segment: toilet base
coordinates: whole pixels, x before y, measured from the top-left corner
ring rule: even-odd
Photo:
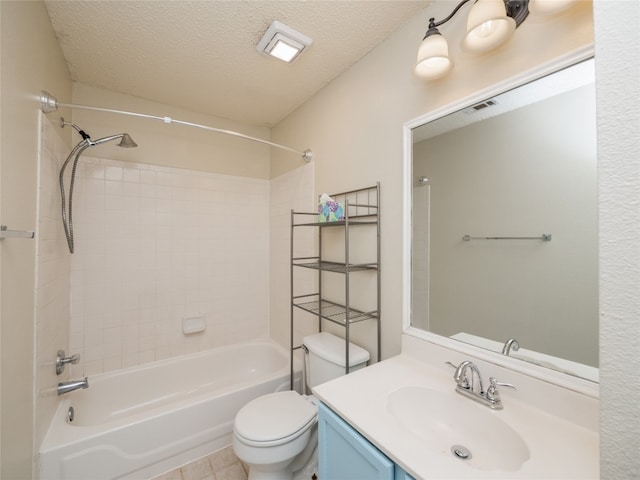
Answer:
[[[290,468],[284,470],[271,472],[260,471],[254,468],[249,468],[248,480],[312,480],[314,477],[317,478],[318,467],[317,454],[317,448],[314,449],[310,457],[304,465],[296,471],[292,472]]]
[[[317,479],[318,472],[317,447],[313,450],[312,455],[303,467],[293,473],[293,480],[312,480],[314,475],[315,475]]]

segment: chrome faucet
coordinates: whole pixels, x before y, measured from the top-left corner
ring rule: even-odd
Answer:
[[[456,369],[454,376],[458,388],[471,392],[475,392],[476,391],[474,378],[478,377],[479,388],[478,395],[484,395],[484,389],[481,375],[479,370],[475,364],[470,361],[463,361]],[[470,376],[467,374],[469,369],[471,372]]]
[[[58,384],[57,391],[58,395],[62,395],[73,391],[81,388],[85,389],[89,387],[87,376],[83,380],[74,380],[66,382],[61,382]]]
[[[516,339],[512,338],[509,338],[505,343],[502,350],[502,354],[507,356],[509,355],[511,350],[518,351],[520,347],[520,346]]]
[[[456,391],[461,394],[493,409],[499,410],[503,408],[499,393],[498,386],[510,387],[516,389],[512,384],[500,383],[494,377],[490,377],[490,384],[486,392],[484,389],[482,377],[478,368],[473,362],[467,360],[460,363],[456,368],[454,375],[454,379],[456,382]],[[477,388],[476,385],[476,377],[477,379]]]
[[[59,375],[63,373],[66,364],[77,364],[80,359],[80,354],[75,354],[67,358],[64,350],[58,350],[56,360],[56,374]]]

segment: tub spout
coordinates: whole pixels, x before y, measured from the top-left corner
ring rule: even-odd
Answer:
[[[89,387],[88,381],[88,377],[83,378],[85,379],[80,380],[76,380],[65,382],[61,382],[58,384],[57,391],[58,395],[62,395],[81,388],[85,389]]]

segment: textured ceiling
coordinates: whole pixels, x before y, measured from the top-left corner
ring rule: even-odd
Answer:
[[[431,2],[425,0],[283,1],[272,0],[218,1],[87,1],[47,0],[46,5],[73,80],[106,89],[258,126],[273,126],[370,51],[404,23]],[[257,53],[255,46],[273,20],[278,20],[311,37],[315,42],[293,64],[289,65]]]

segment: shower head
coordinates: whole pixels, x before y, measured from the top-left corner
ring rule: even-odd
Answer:
[[[133,140],[129,134],[125,133],[123,134],[122,135],[122,139],[117,145],[117,146],[125,148],[133,148],[139,146]]]
[[[130,136],[130,135],[126,133],[122,133],[95,140],[88,140],[91,147],[117,139],[121,139],[117,146],[125,148],[130,148],[137,147],[137,145]]]

